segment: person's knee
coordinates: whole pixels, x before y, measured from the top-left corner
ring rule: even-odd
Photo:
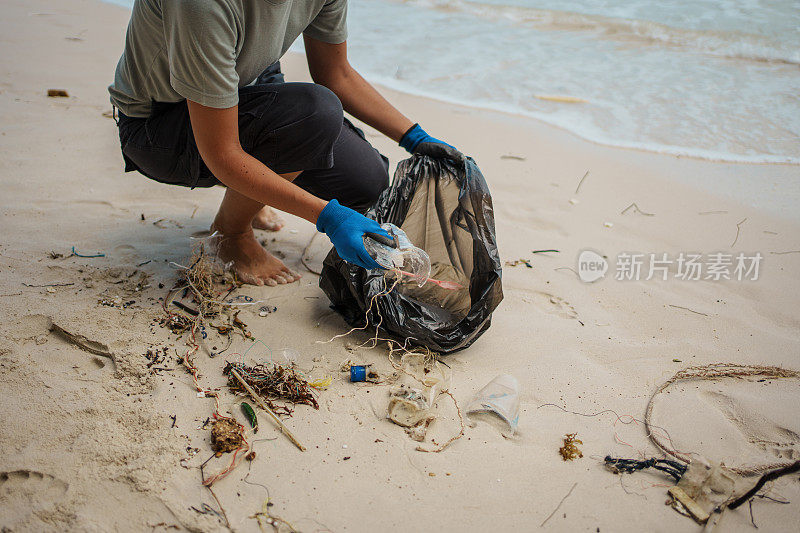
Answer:
[[[304,84],[298,95],[297,105],[302,109],[307,110],[307,114],[304,120],[309,130],[309,134],[319,142],[327,142],[332,144],[338,138],[343,122],[343,109],[339,98],[330,90],[322,85],[310,84]]]

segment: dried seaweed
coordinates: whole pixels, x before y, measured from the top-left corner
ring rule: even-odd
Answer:
[[[576,438],[577,433],[573,433],[569,434],[566,434],[563,440],[563,447],[559,448],[559,452],[564,461],[572,460],[583,457],[583,452],[575,445],[579,444],[583,445],[583,442]]]
[[[247,384],[251,386],[258,395],[263,398],[272,410],[279,414],[291,416],[293,410],[285,405],[276,405],[272,400],[281,400],[296,404],[307,404],[319,410],[319,404],[313,394],[313,388],[305,378],[299,374],[292,368],[279,365],[263,364],[248,366],[241,363],[233,363],[229,362],[222,373],[229,377],[228,385],[233,391],[246,394],[247,392],[231,373],[231,369],[237,370]]]
[[[212,449],[218,453],[225,453],[233,451],[243,447],[244,441],[244,437],[242,433],[242,427],[230,418],[219,418],[213,422],[211,433],[211,439]]]

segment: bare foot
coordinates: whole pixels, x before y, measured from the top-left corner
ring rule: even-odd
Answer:
[[[252,221],[252,226],[254,229],[258,229],[275,232],[280,230],[285,224],[284,220],[269,206],[264,206],[255,216]]]
[[[218,242],[218,255],[223,262],[232,262],[234,270],[242,282],[257,285],[264,285],[275,286],[294,282],[302,277],[298,274],[293,272],[278,259],[266,251],[255,238],[253,230],[247,232],[222,234]],[[215,231],[216,227],[212,226],[211,231]]]

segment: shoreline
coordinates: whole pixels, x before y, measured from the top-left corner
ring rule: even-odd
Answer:
[[[449,109],[458,113],[478,116],[489,121],[498,128],[511,124],[519,135],[533,135],[539,138],[558,138],[564,145],[580,151],[588,150],[618,161],[630,162],[668,170],[658,174],[660,179],[727,201],[732,200],[747,210],[752,210],[800,224],[800,210],[796,207],[800,202],[800,166],[792,163],[769,163],[721,161],[605,144],[587,139],[567,128],[527,115],[451,102],[387,87],[376,80],[375,85],[391,102],[402,101],[412,107],[422,101],[426,110]],[[304,54],[290,49],[281,61],[284,68],[289,67],[295,81],[311,81],[306,68]],[[379,148],[384,151],[395,151],[383,142]],[[518,152],[528,151],[531,147],[519,147]],[[366,126],[379,140],[379,133]],[[417,117],[419,122],[425,117]],[[397,160],[404,152],[400,151]],[[477,131],[472,137],[479,136]],[[437,132],[430,133],[437,137]]]

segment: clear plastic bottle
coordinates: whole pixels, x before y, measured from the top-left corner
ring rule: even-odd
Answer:
[[[418,286],[422,287],[430,277],[431,269],[430,258],[426,252],[412,244],[403,230],[391,223],[385,223],[380,226],[393,237],[397,246],[393,247],[365,235],[364,244],[367,251],[380,265],[389,270],[399,270],[403,274],[414,278]]]

